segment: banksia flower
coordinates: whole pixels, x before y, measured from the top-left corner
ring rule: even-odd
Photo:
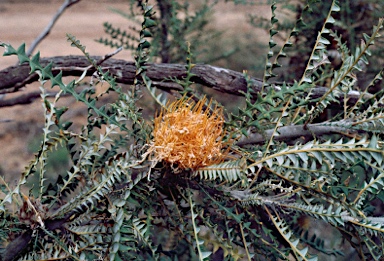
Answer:
[[[176,170],[181,169],[191,169],[195,170],[207,166],[219,163],[226,157],[227,151],[223,151],[224,149],[223,138],[225,134],[223,129],[224,119],[222,109],[217,107],[210,111],[212,100],[204,111],[203,107],[207,100],[205,97],[197,103],[193,103],[190,99],[182,99],[169,104],[154,121],[153,142],[150,146],[149,153],[153,152],[152,162],[164,161],[170,163]]]

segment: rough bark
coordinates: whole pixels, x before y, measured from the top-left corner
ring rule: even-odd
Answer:
[[[192,72],[195,76],[191,79],[193,81],[221,92],[236,95],[242,95],[240,91],[246,92],[247,84],[244,76],[242,73],[231,70],[204,64],[197,64],[193,67]],[[167,91],[180,89],[182,87],[169,79],[183,79],[186,75],[186,70],[185,65],[163,63],[161,64],[148,64],[147,75],[152,81],[154,86]],[[20,64],[22,65],[12,66],[0,71],[0,94],[16,92],[21,88],[29,84],[38,80],[38,74],[30,74],[30,69],[28,64]],[[56,74],[61,70],[64,76],[79,76],[83,73],[84,69],[90,65],[86,58],[82,56],[56,56],[58,57],[43,58],[39,61],[43,66],[48,65],[51,61],[53,64],[53,73]],[[101,66],[115,76],[118,83],[127,84],[132,84],[135,76],[135,66],[133,62],[117,59],[108,59],[102,62]],[[253,91],[258,92],[262,91],[262,81],[256,78],[251,77]],[[312,98],[321,97],[328,89],[324,87],[317,87],[312,90]],[[357,92],[352,92],[347,95],[348,103],[355,103],[359,98],[360,94]],[[95,68],[89,68],[86,75],[90,76],[95,72]],[[97,61],[103,57],[91,57]],[[26,101],[18,100],[23,103],[29,103]],[[344,98],[339,98],[342,103]],[[365,95],[369,98],[369,93]]]
[[[197,64],[191,71],[196,75],[192,80],[196,82],[220,91],[237,95],[240,95],[239,90],[246,91],[246,85],[245,79],[241,73],[209,65]],[[153,82],[156,87],[164,89],[177,89],[181,87],[168,79],[173,78],[181,79],[186,76],[186,70],[184,65],[178,64],[148,64],[147,75]],[[0,93],[14,92],[18,90],[22,87],[28,84],[38,80],[37,74],[29,75],[30,70],[28,64],[21,64],[23,65],[12,66],[0,71]],[[49,61],[53,63],[53,73],[55,74],[62,70],[64,76],[80,76],[83,72],[84,68],[90,65],[86,58],[81,56],[57,56],[59,57],[43,58],[39,62],[44,66],[48,65]],[[104,70],[107,70],[116,77],[117,82],[124,84],[132,84],[135,76],[135,67],[134,62],[129,62],[124,60],[114,59],[108,59],[101,64]],[[256,79],[254,86],[256,91],[261,91],[261,81]],[[92,68],[87,71],[87,75],[91,76],[96,69]],[[91,57],[98,61],[101,57]]]
[[[239,146],[243,146],[257,144],[261,144],[270,139],[274,134],[274,141],[285,141],[294,144],[298,142],[305,143],[315,137],[328,134],[341,134],[346,133],[351,134],[356,131],[351,130],[351,122],[341,121],[338,122],[334,122],[333,126],[322,123],[318,124],[296,125],[285,126],[278,128],[276,134],[276,130],[272,129],[266,130],[262,133],[249,133],[248,136],[243,136],[236,144]]]

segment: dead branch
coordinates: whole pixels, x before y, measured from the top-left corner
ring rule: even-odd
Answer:
[[[0,107],[7,107],[16,105],[20,105],[29,104],[33,102],[35,100],[41,97],[41,91],[33,91],[33,92],[22,94],[16,97],[2,100],[0,100]],[[58,93],[54,92],[51,92],[47,93],[48,98],[49,97],[52,97],[56,95]]]
[[[192,72],[195,76],[191,80],[195,82],[224,93],[240,96],[247,90],[247,83],[242,73],[227,69],[204,64],[197,64],[193,67]],[[166,91],[180,90],[181,86],[175,83],[174,79],[182,80],[186,75],[186,70],[185,65],[179,64],[148,64],[147,75],[153,82],[153,86]],[[29,84],[38,80],[38,74],[30,74],[30,69],[28,64],[15,65],[0,71],[0,94],[16,92],[21,88]],[[84,56],[56,56],[58,57],[42,58],[40,63],[45,66],[52,62],[53,75],[62,71],[63,76],[81,76],[86,68],[88,68],[86,73],[89,77],[95,72],[95,68],[90,67],[90,64]],[[117,82],[123,84],[133,84],[136,69],[134,63],[119,59],[106,59],[101,64],[104,71],[108,71],[115,77]],[[312,98],[318,98],[325,94],[328,89],[324,87],[316,87],[311,90]],[[252,83],[251,86],[256,93],[262,91],[262,81],[256,78],[251,78]],[[354,104],[360,97],[360,92],[352,92],[347,94],[348,103]],[[102,57],[96,56],[91,58],[97,61],[102,60]],[[368,99],[371,94],[365,94],[363,98]],[[343,102],[344,97],[340,97],[340,102]]]
[[[284,126],[277,129],[277,135],[275,129],[266,130],[261,133],[257,132],[251,133],[247,136],[243,136],[236,144],[239,146],[243,146],[255,144],[261,144],[270,139],[273,134],[274,136],[274,141],[290,141],[293,143],[300,142],[305,143],[308,141],[313,139],[313,137],[318,137],[327,134],[351,134],[351,122],[341,121],[337,122],[333,122],[332,125],[325,123],[309,124],[305,126],[303,125],[296,125]]]
[[[31,55],[37,46],[44,38],[48,36],[51,30],[61,15],[63,14],[66,9],[75,4],[81,1],[82,0],[66,0],[60,7],[47,26],[41,33],[32,43],[30,47],[26,53],[29,57]]]

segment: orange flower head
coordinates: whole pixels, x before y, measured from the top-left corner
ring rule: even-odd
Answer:
[[[166,109],[163,109],[159,116],[154,119],[154,141],[151,148],[154,153],[154,161],[164,161],[177,166],[177,169],[197,169],[222,162],[228,152],[223,152],[223,138],[225,134],[223,128],[224,120],[222,108],[215,107],[213,110],[210,110],[212,99],[206,109],[202,109],[207,100],[205,97],[197,103],[193,103],[190,99],[182,99],[169,104]]]

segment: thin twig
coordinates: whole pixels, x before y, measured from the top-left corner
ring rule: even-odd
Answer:
[[[40,35],[33,41],[30,47],[26,53],[29,57],[31,55],[39,43],[47,36],[48,36],[51,30],[59,18],[67,8],[68,8],[74,4],[75,4],[81,1],[82,0],[66,0],[60,7],[50,22]]]
[[[244,231],[242,224],[242,222],[239,222],[239,224],[241,235],[243,241],[244,247],[247,257],[249,261],[252,260],[248,249],[247,242],[245,238]],[[235,207],[236,213],[236,215],[239,215],[239,212],[237,207]]]
[[[87,71],[93,67],[93,68],[97,70],[97,67],[103,63],[103,62],[112,57],[118,53],[122,50],[122,47],[120,47],[111,53],[107,54],[104,56],[99,60],[96,63],[92,62],[92,64],[82,69],[83,71],[82,75],[76,80],[76,84],[80,83],[87,75]],[[92,84],[94,75],[97,75],[97,71],[96,70],[92,76],[91,83]]]
[[[98,66],[102,64],[103,62],[117,54],[121,51],[122,51],[122,49],[124,48],[120,47],[119,48],[112,52],[108,54],[107,54],[101,58],[101,59],[96,62],[96,66],[97,64]]]

